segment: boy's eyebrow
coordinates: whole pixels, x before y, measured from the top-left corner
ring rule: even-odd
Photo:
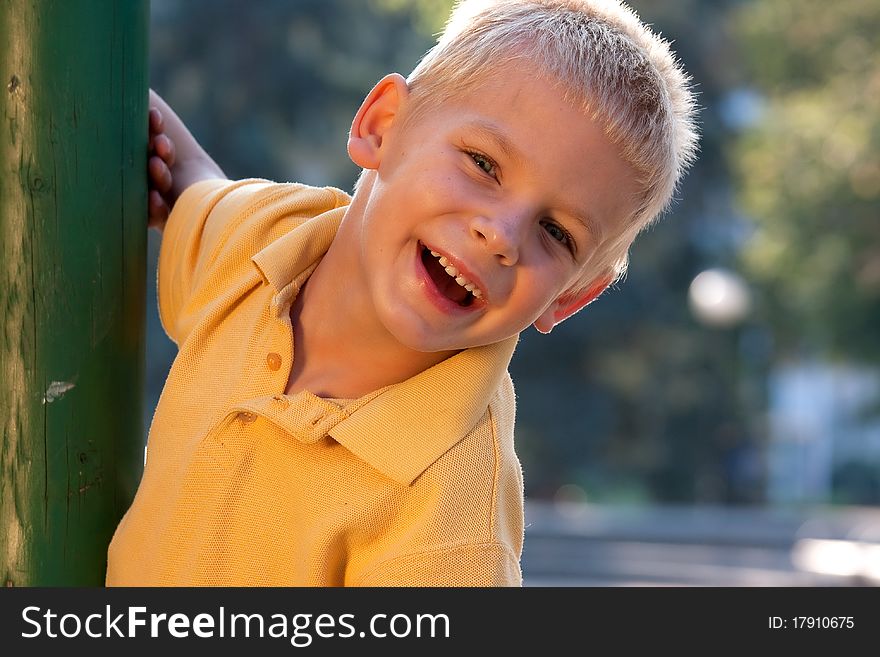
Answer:
[[[500,127],[489,121],[476,119],[467,124],[467,126],[491,141],[501,150],[505,157],[518,163],[522,163],[525,159],[522,154],[511,141]],[[602,241],[603,237],[600,225],[591,218],[588,214],[574,210],[569,210],[568,214],[582,224],[594,242],[598,244]]]
[[[523,157],[521,153],[510,140],[502,129],[491,122],[477,119],[468,124],[469,127],[495,143],[495,144],[507,158],[519,162],[523,162]]]

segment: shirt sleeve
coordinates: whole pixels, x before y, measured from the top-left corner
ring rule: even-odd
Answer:
[[[229,253],[230,249],[243,261],[249,259],[268,237],[268,228],[277,222],[276,215],[256,212],[282,195],[288,194],[303,186],[292,184],[281,184],[259,179],[248,179],[236,181],[211,179],[198,182],[187,188],[178,199],[164,229],[158,264],[158,292],[159,314],[163,327],[168,335],[179,346],[188,333],[191,318],[201,310],[192,303],[194,291],[206,280],[220,253]]]
[[[517,587],[522,585],[522,577],[519,562],[511,548],[501,543],[468,544],[404,555],[383,562],[356,582],[355,586],[398,587]]]

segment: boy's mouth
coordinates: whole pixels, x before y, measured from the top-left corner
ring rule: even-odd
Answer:
[[[461,307],[469,307],[477,300],[483,298],[483,292],[472,282],[461,274],[456,268],[446,257],[439,253],[423,246],[421,254],[421,259],[426,271],[441,294]]]

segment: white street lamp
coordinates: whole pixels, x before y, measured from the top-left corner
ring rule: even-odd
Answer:
[[[723,327],[732,327],[742,322],[751,309],[751,297],[748,287],[738,274],[724,269],[716,268],[706,270],[697,275],[691,283],[688,294],[690,307],[697,319],[710,326]]]

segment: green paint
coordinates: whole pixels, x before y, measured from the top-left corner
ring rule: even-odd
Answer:
[[[144,307],[146,263],[147,47],[149,0],[4,0],[0,5],[0,168],[0,314],[3,324],[0,346],[0,584],[20,586],[87,586],[103,584],[107,545],[122,514],[130,503],[142,469],[142,383],[144,371]]]

